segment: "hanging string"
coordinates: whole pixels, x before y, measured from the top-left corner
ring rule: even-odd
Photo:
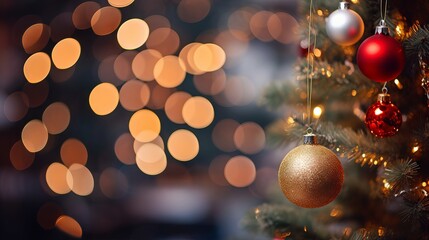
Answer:
[[[384,10],[384,14],[383,11],[383,0],[380,0],[380,8],[381,20],[384,20],[385,22],[387,14],[387,10],[388,0],[385,0]]]
[[[312,54],[310,54],[311,52],[311,36],[312,18],[313,4],[313,0],[310,0],[309,14],[308,35],[308,42],[307,63],[307,74],[306,78],[307,96],[307,114],[308,126],[307,133],[311,134],[312,132],[311,124],[312,118],[312,82],[313,78],[314,62],[314,58]],[[316,45],[316,33],[314,36],[314,43],[313,50],[315,49]]]

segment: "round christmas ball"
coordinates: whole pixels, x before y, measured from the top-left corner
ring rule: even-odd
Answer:
[[[403,49],[400,43],[384,32],[380,32],[366,39],[360,46],[357,53],[357,63],[362,73],[370,79],[377,82],[386,82],[395,79],[402,71],[405,65],[405,59]]]
[[[329,16],[326,20],[326,30],[329,38],[337,44],[343,46],[349,46],[354,44],[360,40],[364,32],[364,23],[362,19],[359,14],[352,10],[348,8],[350,3],[344,2],[340,2],[340,7],[329,15]]]
[[[402,123],[402,115],[399,109],[395,105],[391,103],[390,96],[389,94],[379,94],[377,102],[369,107],[366,114],[365,123],[370,132],[374,135],[379,138],[389,137],[394,135],[398,132],[400,127]]]
[[[304,208],[317,208],[326,205],[335,199],[341,190],[344,178],[344,172],[341,163],[335,154],[330,150],[321,145],[317,145],[314,140],[304,141],[304,145],[298,146],[290,151],[281,162],[278,174],[279,183],[284,194],[288,200],[297,205]],[[314,135],[306,135],[305,138],[315,138]]]

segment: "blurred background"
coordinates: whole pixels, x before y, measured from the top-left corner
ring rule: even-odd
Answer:
[[[285,151],[268,149],[264,128],[279,117],[260,106],[258,102],[265,87],[293,74],[292,63],[307,47],[299,45],[297,0],[143,0],[58,1],[52,0],[1,0],[0,5],[0,222],[0,239],[181,239],[263,239],[250,235],[240,228],[240,221],[248,210],[266,200],[277,180],[277,167]]]

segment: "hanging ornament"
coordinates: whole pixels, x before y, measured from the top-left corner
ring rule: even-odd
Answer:
[[[360,40],[364,32],[364,23],[362,19],[359,14],[354,11],[349,9],[350,3],[342,1],[339,6],[339,8],[330,14],[326,21],[326,30],[328,35],[332,41],[339,45],[344,46],[349,46],[354,44]]]
[[[315,134],[308,134],[304,136],[304,144],[293,149],[288,153],[282,161],[278,173],[278,177],[279,183],[284,194],[288,200],[297,205],[304,208],[316,208],[324,206],[334,200],[339,193],[343,184],[344,174],[343,168],[337,156],[330,150],[322,146],[317,144]]]
[[[307,39],[304,39],[300,41],[298,47],[298,56],[303,58],[306,57],[307,57],[308,53],[313,51],[313,47],[309,42]]]
[[[425,92],[427,99],[427,105],[429,108],[429,64],[428,66],[427,61],[424,60],[421,53],[418,54],[419,59],[419,63],[421,71],[422,76],[421,85]]]
[[[382,138],[392,136],[398,132],[400,127],[402,123],[402,116],[400,111],[395,105],[391,103],[390,96],[391,95],[386,92],[378,95],[378,99],[377,102],[369,107],[366,114],[365,123],[370,132],[377,137]]]
[[[357,53],[357,63],[362,73],[370,79],[377,82],[386,82],[395,79],[403,70],[405,63],[405,59],[403,49],[400,43],[390,36],[388,28],[383,19],[376,28],[376,34],[366,39],[360,46]]]

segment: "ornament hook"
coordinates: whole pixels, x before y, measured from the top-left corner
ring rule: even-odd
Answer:
[[[382,92],[383,94],[387,94],[388,92],[388,88],[385,86],[387,86],[387,82],[385,82],[382,88]]]

